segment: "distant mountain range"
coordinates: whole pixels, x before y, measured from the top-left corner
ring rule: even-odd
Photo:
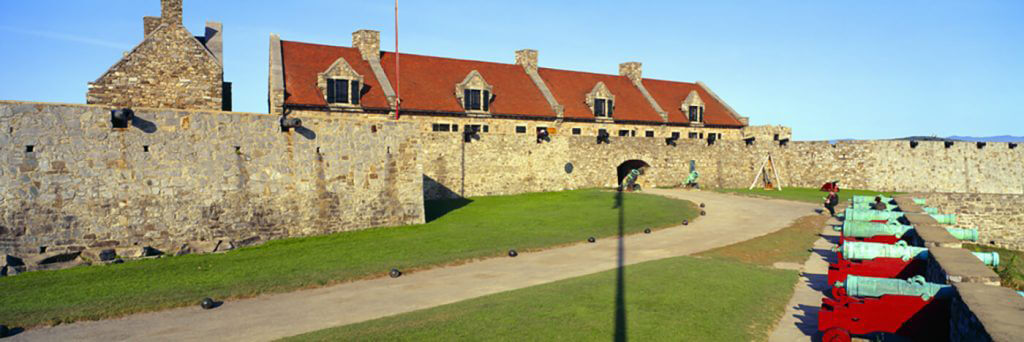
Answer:
[[[1002,136],[975,137],[967,136],[951,136],[943,138],[944,137],[926,136],[916,136],[894,139],[897,140],[907,140],[930,141],[956,141],[979,142],[1024,142],[1024,137],[1020,136],[1000,135]]]
[[[999,135],[1001,136],[976,137],[966,136],[951,136],[947,137],[927,136],[914,136],[892,139],[893,140],[906,140],[929,141],[955,141],[978,142],[1024,142],[1024,136]],[[827,142],[834,144],[837,142],[845,141],[868,140],[876,140],[874,139],[852,139],[847,138],[843,139],[832,139]],[[877,139],[881,141],[885,139]]]

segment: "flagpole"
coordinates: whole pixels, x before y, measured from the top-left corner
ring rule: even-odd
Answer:
[[[395,64],[396,86],[395,119],[398,120],[400,116],[399,112],[400,110],[400,74],[399,61],[400,57],[398,41],[398,0],[395,0]]]

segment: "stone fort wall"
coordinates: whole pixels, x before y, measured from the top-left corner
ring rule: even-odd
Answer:
[[[516,135],[509,119],[466,119],[472,121],[494,121],[490,131],[467,143],[462,132],[431,132],[424,118],[407,117],[400,121],[334,114],[292,113],[304,121],[304,128],[281,133],[277,115],[153,109],[136,109],[137,120],[127,129],[110,128],[110,107],[0,101],[0,141],[5,143],[0,156],[4,166],[0,173],[0,251],[21,253],[42,246],[143,245],[166,246],[198,240],[260,241],[279,237],[310,235],[369,227],[423,222],[423,199],[501,194],[617,186],[617,167],[627,160],[641,160],[650,166],[639,182],[645,187],[679,185],[686,177],[691,159],[696,163],[702,186],[713,188],[747,188],[766,155],[772,154],[783,186],[816,187],[827,181],[839,179],[843,187],[914,192],[1024,194],[1024,150],[993,142],[980,149],[973,143],[958,143],[947,148],[942,142],[921,142],[913,149],[908,141],[800,142],[721,140],[709,145],[705,140],[681,139],[673,146],[666,145],[664,137],[610,137],[610,144],[597,144],[595,136],[572,136],[562,127],[547,142],[537,143],[534,126],[552,123],[523,121],[531,133]]]
[[[128,128],[111,128],[110,107],[93,105],[69,105],[0,101],[0,161],[4,166],[0,171],[0,253],[21,254],[38,251],[38,246],[47,246],[49,251],[93,247],[153,246],[168,253],[191,241],[217,241],[239,245],[281,237],[312,235],[376,226],[423,223],[422,169],[419,163],[419,132],[409,124],[390,122],[371,123],[326,117],[303,117],[305,129],[282,133],[276,115],[135,108],[136,118]]]
[[[611,144],[597,144],[595,137],[558,135],[552,137],[550,142],[537,143],[534,135],[482,134],[479,140],[464,142],[462,133],[430,132],[423,136],[425,189],[428,198],[447,195],[474,196],[596,187],[613,187],[618,184],[617,167],[627,160],[642,160],[650,166],[640,180],[644,186],[677,186],[686,179],[690,160],[694,160],[703,186],[718,188],[744,188],[749,187],[766,156],[772,154],[783,186],[818,187],[826,181],[840,180],[841,187],[910,192],[994,193],[1024,194],[1024,149],[1012,149],[1005,143],[991,143],[980,149],[974,143],[957,143],[947,149],[942,142],[921,142],[913,149],[908,141],[857,141],[832,144],[825,142],[789,142],[783,145],[775,141],[755,141],[751,146],[742,141],[718,141],[709,146],[707,142],[682,139],[674,146],[666,145],[664,138],[629,137],[611,137]],[[567,174],[565,165],[572,163],[572,172]]]

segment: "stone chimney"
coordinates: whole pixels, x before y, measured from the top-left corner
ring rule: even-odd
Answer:
[[[619,64],[619,72],[620,76],[624,76],[628,77],[631,81],[636,82],[641,81],[642,77],[642,64],[639,62],[627,62]]]
[[[352,33],[352,46],[359,50],[363,59],[368,61],[373,60],[380,60],[380,35],[379,31],[371,30],[360,30]]]
[[[183,0],[161,0],[162,13],[161,17],[163,22],[169,24],[175,24],[182,25],[183,8],[182,10],[183,4],[182,5]]]
[[[207,21],[206,24],[205,37],[204,41],[206,46],[221,63],[223,66],[223,32],[222,34],[223,26],[221,22]]]
[[[519,65],[528,71],[533,72],[537,71],[538,65],[538,51],[531,49],[523,49],[515,51],[515,64]]]
[[[160,17],[147,16],[143,17],[144,23],[144,36],[148,36],[152,32],[156,30],[156,28],[160,26],[162,22]]]

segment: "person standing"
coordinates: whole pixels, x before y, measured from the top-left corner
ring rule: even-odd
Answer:
[[[828,196],[825,199],[824,205],[829,212],[832,217],[835,217],[835,208],[837,204],[838,206],[839,201],[838,194],[834,191],[830,191]]]
[[[879,210],[882,211],[887,210],[887,205],[881,201],[881,197],[880,196],[876,196],[874,200],[874,203],[871,204],[871,209],[875,210]]]

